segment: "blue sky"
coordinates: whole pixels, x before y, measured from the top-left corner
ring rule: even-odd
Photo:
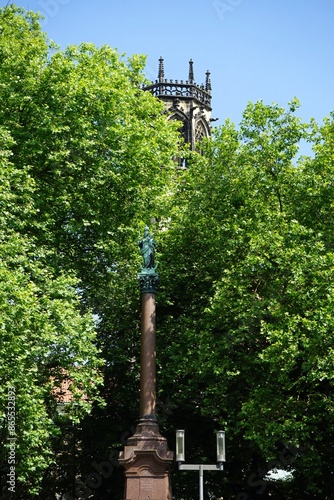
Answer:
[[[211,71],[213,116],[219,118],[218,125],[228,118],[238,125],[248,101],[256,102],[261,99],[268,104],[275,102],[284,107],[295,95],[303,104],[298,114],[306,121],[313,117],[320,123],[334,108],[334,0],[170,0],[165,2],[148,0],[18,0],[16,4],[28,9],[41,12],[45,18],[42,24],[49,37],[62,47],[87,41],[99,45],[107,44],[129,55],[136,53],[147,55],[147,75],[151,80],[157,77],[159,56],[164,58],[166,78],[187,80],[189,58],[194,60],[195,82],[204,83],[206,70]],[[8,0],[0,0],[0,6],[6,5]]]

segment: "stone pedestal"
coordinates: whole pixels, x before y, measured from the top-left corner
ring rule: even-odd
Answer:
[[[124,466],[126,482],[124,500],[172,500],[169,475],[169,471],[173,458],[173,452],[168,450],[167,441],[160,434],[157,422],[153,419],[141,419],[133,436],[129,438],[120,457],[120,463]]]

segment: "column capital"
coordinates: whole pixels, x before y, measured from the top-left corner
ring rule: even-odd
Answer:
[[[138,274],[139,286],[142,294],[143,293],[152,293],[156,294],[159,282],[159,275],[155,272],[154,268],[149,270],[142,270],[142,272]]]

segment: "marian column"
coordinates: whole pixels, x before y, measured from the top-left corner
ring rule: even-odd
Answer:
[[[129,439],[120,457],[120,463],[125,467],[125,500],[172,500],[169,472],[173,457],[173,452],[169,451],[166,439],[161,436],[156,418],[156,310],[155,297],[159,280],[155,262],[155,242],[147,227],[145,227],[143,238],[137,242],[143,258],[143,267],[138,276],[141,293],[141,355],[140,378],[140,419],[134,435]]]

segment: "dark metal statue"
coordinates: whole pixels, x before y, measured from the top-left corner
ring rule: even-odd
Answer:
[[[149,270],[155,271],[155,249],[156,243],[152,236],[149,232],[149,228],[146,226],[144,229],[144,235],[142,239],[138,241],[138,245],[143,258],[144,264],[142,271]]]

